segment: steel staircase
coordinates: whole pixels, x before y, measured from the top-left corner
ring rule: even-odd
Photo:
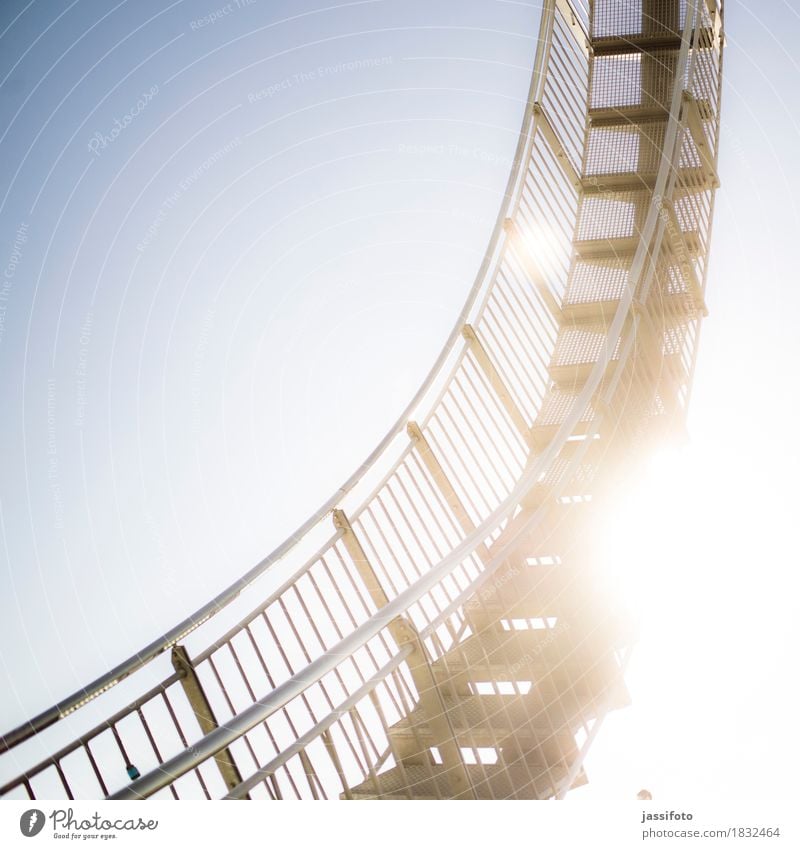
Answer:
[[[471,783],[476,797],[544,799],[556,795],[578,757],[574,734],[608,710],[628,703],[614,650],[623,647],[603,621],[597,626],[597,589],[582,567],[591,553],[564,540],[554,545],[540,537],[515,551],[507,569],[507,583],[498,572],[494,596],[489,602],[476,597],[466,603],[466,622],[471,635],[441,656],[431,667],[449,740],[455,738],[463,753],[473,752],[498,768],[475,770]],[[629,31],[616,30],[607,19],[593,30],[611,34],[590,38],[591,106],[588,111],[587,136],[579,181],[578,214],[571,271],[560,310],[560,325],[548,372],[552,383],[533,428],[534,444],[541,450],[561,425],[574,397],[586,383],[606,342],[608,321],[616,314],[619,292],[607,288],[614,271],[621,284],[633,261],[657,179],[681,42],[680,3],[645,0],[640,18]],[[433,760],[444,741],[437,736],[422,703],[388,732],[398,766],[352,789],[353,797],[432,798],[447,796],[448,764]],[[662,373],[679,372],[676,356],[663,350],[663,337],[681,333],[703,308],[698,291],[668,291],[671,279],[656,279],[657,290],[640,303],[655,326],[639,334],[639,350],[629,363],[627,385],[635,385],[637,373],[655,367]],[[719,184],[693,132],[686,137],[676,177],[692,192],[705,192]],[[602,90],[614,66],[628,66],[633,59],[640,65],[638,103],[629,105],[632,86],[615,86],[612,94]],[[712,111],[687,92],[683,94],[683,120],[699,122],[701,143]],[[655,374],[639,403],[671,405],[670,386]],[[638,409],[616,424],[627,440],[645,418]],[[698,234],[680,227],[690,257],[699,251]],[[712,28],[704,28],[695,35],[708,50],[714,47]],[[621,338],[611,353],[605,376],[611,377],[619,356]],[[528,566],[527,561],[544,555],[559,565]],[[673,265],[673,251],[668,243],[661,248],[664,264]],[[586,782],[582,769],[570,783],[574,787]],[[588,482],[595,476],[591,461],[585,474]],[[569,182],[578,182],[566,165]],[[620,87],[628,97],[616,101]],[[606,443],[621,439],[614,433]],[[579,424],[573,435],[585,432]]]
[[[468,302],[431,374],[391,432],[360,469],[287,543],[189,619],[96,682],[2,738],[0,766],[17,756],[21,772],[0,774],[3,797],[238,798],[548,799],[587,782],[583,759],[606,713],[629,703],[622,675],[633,636],[614,587],[594,561],[598,524],[654,442],[681,425],[688,400],[704,297],[708,244],[715,188],[723,32],[721,6],[714,0],[595,0],[591,3],[545,0],[528,106],[503,207]],[[99,724],[86,706],[91,702],[105,713]],[[257,582],[276,574],[267,591]],[[55,754],[41,761],[41,745]]]

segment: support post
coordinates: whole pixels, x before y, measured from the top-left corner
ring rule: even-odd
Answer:
[[[409,421],[406,429],[422,461],[452,512],[455,518],[465,535],[472,533],[476,527],[428,442],[417,423],[413,421]],[[488,560],[488,548],[482,543],[476,546],[476,551],[484,561]]]
[[[530,249],[524,241],[513,219],[506,218],[503,225],[513,249],[521,262],[526,273],[550,312],[560,325],[562,321],[562,311],[560,306],[544,279],[535,261]]]
[[[561,13],[577,46],[587,61],[589,60],[591,55],[589,42],[586,33],[581,25],[570,1],[568,0],[556,0],[556,6]]]
[[[672,202],[665,198],[661,204],[662,213],[664,220],[667,239],[671,249],[674,260],[679,267],[681,274],[694,301],[696,306],[704,317],[708,316],[708,310],[704,300],[703,293],[694,268],[691,257],[692,255],[681,228]]]
[[[719,182],[712,153],[707,140],[704,128],[704,116],[701,110],[701,105],[689,91],[684,90],[682,96],[682,121],[687,128],[700,157],[704,177],[712,188],[719,188]]]
[[[549,120],[543,106],[539,103],[534,103],[534,114],[540,119],[537,124],[543,134],[566,178],[576,191],[580,192],[582,188],[582,182],[580,176],[574,167],[557,133]]]
[[[511,395],[501,376],[490,359],[474,328],[468,324],[462,328],[462,334],[469,343],[472,353],[498,397],[512,422],[516,427],[526,446],[530,437],[530,429],[525,419]]]
[[[442,757],[445,774],[454,798],[475,798],[474,791],[450,723],[441,691],[435,679],[425,647],[413,625],[403,617],[398,617],[387,624],[387,629],[398,646],[411,645],[411,652],[406,661],[424,713]],[[343,531],[343,542],[374,602],[379,608],[388,604],[388,599],[344,511],[337,509],[333,513],[335,527]]]
[[[353,563],[373,602],[377,608],[381,608],[388,604],[389,599],[367,557],[344,511],[336,508],[333,512],[333,520],[335,527],[343,532],[342,541]]]
[[[173,667],[178,674],[185,694],[204,736],[218,727],[216,718],[192,663],[184,646],[176,645],[172,648],[171,658]],[[225,749],[213,757],[228,790],[232,789],[241,784],[242,778],[237,766],[229,750]]]

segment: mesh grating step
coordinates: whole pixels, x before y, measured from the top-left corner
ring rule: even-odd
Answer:
[[[467,770],[478,799],[547,799],[554,795],[553,789],[566,778],[568,771],[562,766],[550,771],[543,771],[537,767],[529,767],[523,762],[510,765],[468,765]],[[354,788],[350,791],[353,798],[372,799],[446,799],[452,796],[445,769],[441,766],[412,765],[394,767]],[[583,786],[587,780],[582,769],[571,787]]]
[[[592,173],[582,179],[581,186],[584,194],[596,193],[601,194],[611,191],[633,191],[645,188],[651,191],[655,186],[658,172],[652,171]],[[693,191],[706,191],[713,187],[717,187],[717,182],[714,177],[701,167],[677,168],[678,178],[684,185],[691,186]]]
[[[509,680],[515,678],[530,678],[530,672],[536,669],[540,670],[538,678],[558,659],[559,647],[554,647],[560,637],[564,642],[561,633],[548,628],[513,631],[498,628],[468,638],[454,647],[433,663],[433,669],[438,681],[446,682],[463,673],[481,674],[481,680]],[[508,673],[515,668],[519,671],[525,670],[525,675]]]
[[[573,585],[570,575],[563,566],[548,568],[528,565],[526,560],[513,564],[490,585],[466,603],[465,612],[468,620],[475,627],[485,628],[489,624],[497,622],[502,615],[506,619],[543,620],[561,615],[576,603],[567,597]],[[549,634],[535,638],[537,642],[530,647],[541,651],[539,643],[547,638],[552,639]],[[497,651],[496,656],[500,657],[503,651]],[[548,631],[544,627],[536,630]]]
[[[639,244],[639,238],[634,236],[629,237],[607,238],[579,240],[573,243],[576,254],[582,259],[611,259],[632,258]],[[687,253],[693,258],[699,254],[701,250],[699,235],[696,231],[684,231],[682,235],[685,241]]]
[[[593,39],[592,44],[593,53],[595,57],[614,54],[651,53],[657,51],[678,51],[682,45],[680,35],[669,31],[655,34],[632,33],[628,35],[616,35]],[[696,44],[697,49],[710,49],[714,47],[715,41],[715,34],[713,29],[709,27],[701,27]]]
[[[624,127],[641,128],[645,125],[652,124],[658,124],[664,129],[669,115],[669,111],[666,105],[654,101],[649,103],[608,103],[589,109],[588,114],[591,129],[602,127]],[[708,99],[703,98],[696,101],[700,114],[704,120],[712,121],[715,117],[713,108]]]
[[[565,746],[565,752],[574,750],[574,741],[569,730],[580,708],[575,699],[570,699],[569,710],[551,711],[556,701],[553,697],[547,699],[539,695],[487,695],[444,698],[445,709],[456,739],[462,747],[499,748],[508,745],[533,753],[545,765],[557,760],[558,746]],[[389,736],[397,744],[399,757],[410,760],[429,755],[429,749],[439,744],[428,725],[425,713],[418,707],[406,718],[390,729]]]
[[[644,124],[658,122],[665,124],[668,118],[669,111],[665,105],[655,102],[648,104],[641,104],[637,103],[631,104],[622,103],[616,104],[606,104],[590,109],[588,113],[591,128],[603,126],[623,126],[634,125],[638,126]]]
[[[460,661],[455,655],[439,667],[438,676],[442,686],[451,693],[457,691],[463,695],[492,682],[511,683],[521,681],[531,682],[533,687],[538,689],[541,698],[558,699],[569,693],[577,699],[581,707],[590,706],[595,700],[605,698],[611,694],[615,705],[627,704],[627,693],[611,693],[619,680],[619,667],[614,655],[612,634],[608,628],[581,629],[577,627],[562,627],[560,634],[554,629],[546,631],[540,646],[541,650],[518,655],[513,661],[503,664],[496,655],[491,663],[485,660],[470,665]],[[512,630],[508,633],[519,635],[524,632]],[[512,622],[523,620],[508,617],[507,621]],[[553,643],[547,644],[546,639],[553,639]]]
[[[575,300],[562,304],[562,315],[565,326],[569,321],[573,324],[585,323],[602,324],[605,328],[612,322],[620,302],[619,300],[588,301]],[[655,312],[663,315],[674,324],[691,321],[705,313],[704,304],[690,293],[681,293],[673,295],[663,295],[658,299]]]

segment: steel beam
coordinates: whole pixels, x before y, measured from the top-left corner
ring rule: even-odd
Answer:
[[[179,677],[184,692],[201,729],[204,736],[219,726],[217,720],[185,647],[176,644],[172,649],[171,658],[173,666]],[[213,756],[215,761],[226,786],[229,790],[241,783],[242,779],[241,775],[229,749],[225,749]]]
[[[553,317],[560,323],[561,319],[561,308],[545,280],[537,263],[513,219],[507,218],[504,222],[504,228],[510,240],[511,247],[519,258],[526,273]]]
[[[534,103],[534,114],[538,117],[537,126],[544,136],[565,176],[574,189],[580,191],[582,187],[581,177],[576,170],[557,133],[550,121],[541,103]]]
[[[434,676],[425,646],[412,623],[403,617],[398,617],[388,622],[387,629],[398,646],[411,648],[406,661],[424,713],[435,736],[454,798],[476,798],[459,747],[456,742],[439,685]],[[344,511],[337,509],[334,513],[334,525],[343,532],[343,542],[374,602],[380,608],[388,604],[388,599]]]
[[[420,428],[416,422],[409,421],[407,425],[407,432],[414,443],[417,452],[465,535],[469,535],[474,531],[476,526],[470,517],[461,499],[453,486]],[[488,548],[482,543],[475,548],[482,560],[488,560]]]
[[[510,393],[503,379],[490,359],[474,328],[467,323],[462,330],[462,334],[469,344],[472,353],[498,397],[512,422],[527,445],[530,435],[530,428],[523,415]]]

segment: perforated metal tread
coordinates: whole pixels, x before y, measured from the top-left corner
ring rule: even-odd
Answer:
[[[447,716],[453,734],[461,746],[501,748],[507,746],[528,752],[541,751],[546,762],[557,760],[552,754],[557,751],[563,754],[575,753],[575,742],[569,730],[594,717],[592,700],[581,700],[576,694],[566,698],[551,688],[549,695],[533,689],[527,694],[494,695],[443,696],[443,711]],[[418,708],[391,729],[390,737],[398,746],[398,755],[411,759],[439,744],[430,730],[427,715]]]
[[[623,36],[611,36],[595,39],[592,44],[595,57],[613,54],[648,53],[660,51],[671,51],[676,52],[681,46],[680,36],[670,32],[664,32],[659,34],[645,35],[638,33],[633,33]],[[713,43],[714,33],[711,28],[705,27],[700,30],[698,43],[700,47],[710,47]]]
[[[574,300],[565,300],[562,306],[562,315],[565,322],[602,324],[606,327],[612,321],[619,304],[619,299],[612,299],[600,301],[581,300],[577,295]],[[680,315],[686,320],[698,317],[704,310],[704,305],[700,303],[689,293],[676,293],[662,296],[654,309],[666,317]]]
[[[477,799],[523,799],[534,800],[550,798],[553,794],[553,787],[565,778],[568,772],[563,766],[550,771],[520,763],[508,767],[504,765],[466,765]],[[445,768],[439,765],[411,765],[406,767],[397,766],[377,776],[377,781],[368,780],[350,791],[353,798],[372,799],[447,799],[452,797]],[[588,781],[582,768],[571,787],[583,786]]]

